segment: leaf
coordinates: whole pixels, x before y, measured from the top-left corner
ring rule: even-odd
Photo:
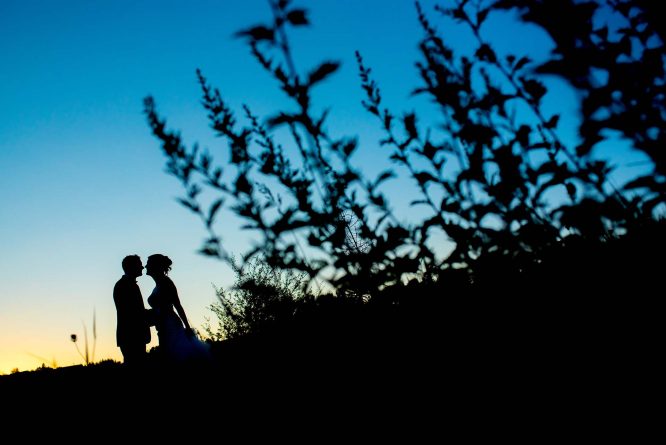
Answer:
[[[386,204],[385,200],[383,195],[379,194],[380,195],[373,195],[369,196],[369,199],[371,203],[378,207],[383,208]]]
[[[239,174],[235,183],[235,189],[237,193],[243,193],[248,194],[248,195],[252,193],[252,187],[248,180],[245,174],[241,173],[242,174]]]
[[[609,31],[608,26],[602,26],[602,27],[593,31],[594,34],[604,41],[608,40]]]
[[[394,116],[387,111],[384,114],[383,120],[384,128],[386,129],[390,129],[392,123],[393,117]]]
[[[480,144],[488,146],[491,146],[493,140],[497,133],[495,129],[486,125],[475,123],[471,121],[466,121],[463,125],[461,129],[458,133],[458,136],[467,143],[476,145]]]
[[[479,60],[484,61],[491,63],[495,63],[497,59],[495,53],[489,45],[484,43],[477,50],[475,54]]]
[[[440,210],[443,212],[455,213],[459,213],[462,211],[460,203],[458,200],[448,197],[444,197],[440,204]]]
[[[354,139],[350,139],[345,142],[342,147],[342,150],[345,155],[345,156],[349,157],[357,147],[357,141],[354,137]]]
[[[236,37],[249,37],[253,41],[274,41],[274,29],[270,28],[261,25],[239,31],[233,35]]]
[[[641,176],[634,179],[626,183],[623,188],[626,190],[645,188],[656,190],[658,185],[653,175],[644,175],[646,176]]]
[[[318,236],[314,233],[310,233],[307,238],[308,244],[311,246],[315,247],[319,247],[323,245],[324,240],[322,237]]]
[[[307,16],[307,11],[303,9],[293,9],[287,13],[286,17],[288,22],[295,26],[304,26],[309,24]]]
[[[199,213],[200,209],[198,205],[186,199],[182,198],[176,198],[177,201],[182,205],[190,210],[195,213]]]
[[[559,114],[554,114],[548,121],[544,123],[544,127],[547,129],[555,129],[558,123],[560,116]]]
[[[280,112],[278,115],[270,117],[267,121],[266,124],[269,128],[273,128],[285,124],[289,124],[297,122],[300,118],[297,116]]]
[[[550,143],[546,142],[540,142],[528,146],[526,147],[528,150],[543,149],[547,149],[550,147]]]
[[[546,88],[543,83],[535,79],[528,79],[523,82],[525,91],[533,98],[535,102],[539,102],[547,92]]]
[[[224,198],[220,198],[218,199],[212,203],[209,209],[208,216],[206,220],[206,224],[208,228],[210,228],[214,220],[216,213],[218,212],[224,201]]]
[[[340,63],[333,61],[324,62],[308,75],[308,85],[312,85],[316,83],[320,82],[333,73],[339,69]]]
[[[439,149],[440,148],[434,145],[429,141],[425,141],[427,142],[423,145],[422,153],[428,160],[433,160]]]
[[[481,26],[486,19],[490,11],[490,8],[483,8],[485,9],[480,9],[477,13],[476,19],[477,21],[477,26]]]
[[[430,173],[426,171],[420,171],[422,172],[415,173],[414,176],[418,183],[424,185],[428,183],[426,182],[437,182],[437,179]]]
[[[375,187],[379,186],[381,183],[387,180],[395,177],[394,171],[390,170],[385,170],[378,176],[374,183]]]
[[[195,199],[198,194],[202,191],[201,187],[196,184],[192,184],[188,190],[187,193],[189,198],[194,199]]]
[[[524,147],[528,147],[529,145],[529,137],[531,130],[530,126],[525,125],[521,125],[517,132],[516,133],[516,140],[520,145]]]
[[[565,182],[565,186],[567,193],[572,201],[575,201],[576,195],[576,189],[577,191],[575,184],[571,182]]]
[[[220,256],[219,249],[215,246],[213,246],[207,245],[198,250],[198,253],[203,255],[205,256],[218,257]]]
[[[463,5],[461,5],[457,8],[451,8],[446,12],[450,13],[451,17],[459,21],[464,21],[467,17],[467,15],[464,10]]]
[[[659,205],[664,203],[664,195],[662,194],[660,195],[659,195],[654,198],[645,200],[641,205],[642,209],[645,214],[652,214],[654,210],[654,208],[658,206]]]
[[[513,67],[513,70],[516,71],[520,70],[522,68],[526,65],[531,62],[531,59],[528,57],[524,56],[519,59]]]
[[[212,158],[211,158],[209,154],[205,153],[200,156],[200,165],[203,170],[207,172],[209,170],[211,163]]]
[[[418,132],[416,126],[416,116],[414,113],[410,113],[405,115],[403,119],[405,129],[410,139],[418,139]]]
[[[212,180],[215,182],[218,182],[222,174],[222,169],[219,167],[217,167],[213,172],[212,176]]]
[[[387,241],[389,245],[396,245],[401,243],[405,239],[409,237],[409,231],[403,227],[399,226],[391,226],[386,229],[386,235]]]

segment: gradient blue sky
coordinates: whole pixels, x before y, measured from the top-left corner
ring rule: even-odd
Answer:
[[[31,369],[54,360],[61,366],[82,362],[68,335],[83,334],[82,321],[91,329],[93,309],[97,315],[96,359],[121,357],[115,345],[115,310],[112,298],[112,286],[122,274],[120,262],[126,254],[166,253],[175,263],[171,274],[193,326],[200,327],[209,313],[205,307],[215,301],[212,285],[229,286],[233,277],[225,265],[194,253],[205,235],[200,223],[173,200],[182,193],[177,181],[164,173],[164,158],[142,115],[142,98],[151,93],[172,128],[180,128],[187,143],[199,142],[225,161],[226,153],[208,128],[194,71],[200,67],[233,108],[247,104],[260,116],[285,103],[281,94],[249,54],[243,42],[231,37],[235,31],[262,21],[271,15],[266,0],[170,1],[123,0],[69,1],[1,0],[0,5],[0,297],[0,374],[14,368]],[[385,155],[376,143],[380,136],[375,120],[360,108],[361,93],[353,51],[360,50],[380,83],[385,101],[401,111],[425,106],[408,95],[416,83],[416,47],[421,35],[412,0],[321,0],[295,4],[309,9],[313,26],[291,34],[298,66],[304,70],[325,59],[342,60],[342,70],[320,88],[316,99],[320,105],[332,105],[330,127],[359,137],[363,148],[355,159],[370,171],[378,169]],[[505,49],[520,47],[538,59],[550,46],[539,32],[501,20],[494,27],[498,44]],[[238,233],[232,220],[222,218],[218,231],[226,236],[228,250],[240,252],[246,247],[247,235]],[[562,89],[555,104],[571,113],[572,93]],[[451,42],[464,46],[469,35],[443,28]],[[138,279],[145,299],[153,287],[152,278]],[[399,186],[393,196],[402,203],[411,197],[401,195]],[[424,8],[430,11],[435,1],[423,1]],[[433,23],[443,22],[432,12]]]

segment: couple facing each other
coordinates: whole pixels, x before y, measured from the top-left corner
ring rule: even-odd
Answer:
[[[177,362],[209,358],[208,346],[197,338],[190,326],[183,308],[180,302],[175,284],[168,276],[172,262],[166,255],[155,254],[148,257],[146,265],[146,274],[152,277],[155,282],[155,287],[147,301],[152,309],[146,310],[136,279],[143,275],[143,266],[139,255],[129,255],[122,260],[124,274],[114,287],[113,296],[117,312],[117,330],[116,334],[117,344],[121,350],[126,365],[142,364],[146,357],[146,346],[151,340],[150,326],[155,326],[157,330],[160,350],[163,357],[172,362]]]

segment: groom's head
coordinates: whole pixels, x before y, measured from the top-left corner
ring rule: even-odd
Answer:
[[[143,266],[140,257],[137,255],[129,255],[124,258],[122,262],[122,267],[126,275],[134,277],[142,276],[143,272]]]

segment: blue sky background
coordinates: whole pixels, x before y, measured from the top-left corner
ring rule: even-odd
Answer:
[[[182,193],[177,181],[164,173],[164,158],[142,115],[142,98],[151,93],[171,127],[180,129],[187,143],[199,142],[220,160],[227,161],[226,150],[208,128],[194,71],[199,67],[236,111],[245,103],[258,115],[265,115],[286,103],[272,80],[258,67],[242,41],[231,37],[234,32],[267,19],[271,12],[265,0],[171,1],[122,0],[68,1],[4,0],[0,1],[0,306],[0,374],[14,368],[29,369],[54,360],[61,366],[82,362],[68,335],[83,334],[82,321],[91,329],[93,309],[97,315],[97,358],[122,358],[115,344],[115,310],[112,298],[112,286],[122,274],[120,262],[125,255],[164,253],[174,261],[172,275],[192,325],[199,328],[210,313],[205,308],[215,300],[212,284],[228,287],[233,281],[228,267],[195,253],[205,233],[199,221],[173,200]],[[397,110],[428,109],[423,99],[411,99],[408,95],[417,84],[414,63],[421,34],[412,0],[320,0],[294,4],[308,8],[313,26],[291,33],[297,65],[304,72],[326,58],[343,61],[341,71],[318,89],[317,104],[332,107],[329,125],[333,134],[359,135],[362,148],[354,159],[368,172],[378,172],[388,154],[376,144],[381,136],[376,121],[361,108],[362,95],[353,53],[359,49],[379,82],[387,105]],[[496,43],[506,50],[520,48],[536,58],[543,58],[550,47],[543,35],[531,28],[517,25],[506,17],[490,24]],[[247,246],[247,234],[239,233],[232,218],[221,218],[217,231],[226,237],[228,251],[242,252]],[[574,123],[573,93],[561,88],[549,105],[565,113],[561,125],[570,126]],[[466,46],[469,35],[447,26],[431,11],[434,1],[421,2],[451,44]],[[412,199],[408,188],[394,184],[391,195],[399,206]],[[145,299],[153,287],[152,278],[138,279]]]
[[[173,200],[182,193],[176,180],[164,173],[164,160],[157,142],[151,135],[142,112],[142,98],[151,93],[173,127],[181,129],[187,143],[198,141],[226,160],[220,141],[212,137],[200,102],[195,70],[199,66],[237,110],[244,102],[261,115],[284,103],[282,96],[233,33],[270,17],[270,10],[265,0],[221,1],[4,1],[0,2],[0,255],[0,372],[38,367],[44,360],[62,365],[82,362],[68,336],[83,333],[82,321],[87,324],[90,335],[93,310],[97,313],[97,359],[121,357],[115,345],[115,310],[112,298],[113,283],[123,274],[119,263],[126,254],[136,253],[144,258],[157,251],[169,255],[174,262],[172,275],[192,324],[199,328],[209,314],[205,307],[215,301],[212,285],[229,286],[233,280],[228,267],[195,253],[205,233],[199,222]],[[374,132],[376,125],[360,108],[361,93],[352,52],[359,48],[380,74],[397,79],[394,97],[404,100],[413,84],[402,75],[413,72],[412,63],[419,34],[412,1],[335,1],[311,2],[310,17],[315,26],[293,35],[298,66],[307,68],[324,58],[340,59],[344,62],[342,72],[321,88],[321,103],[334,102],[338,125],[362,125]],[[230,240],[229,251],[240,251],[245,247],[233,224],[222,220],[217,230]],[[138,279],[146,299],[154,285],[151,278]]]

